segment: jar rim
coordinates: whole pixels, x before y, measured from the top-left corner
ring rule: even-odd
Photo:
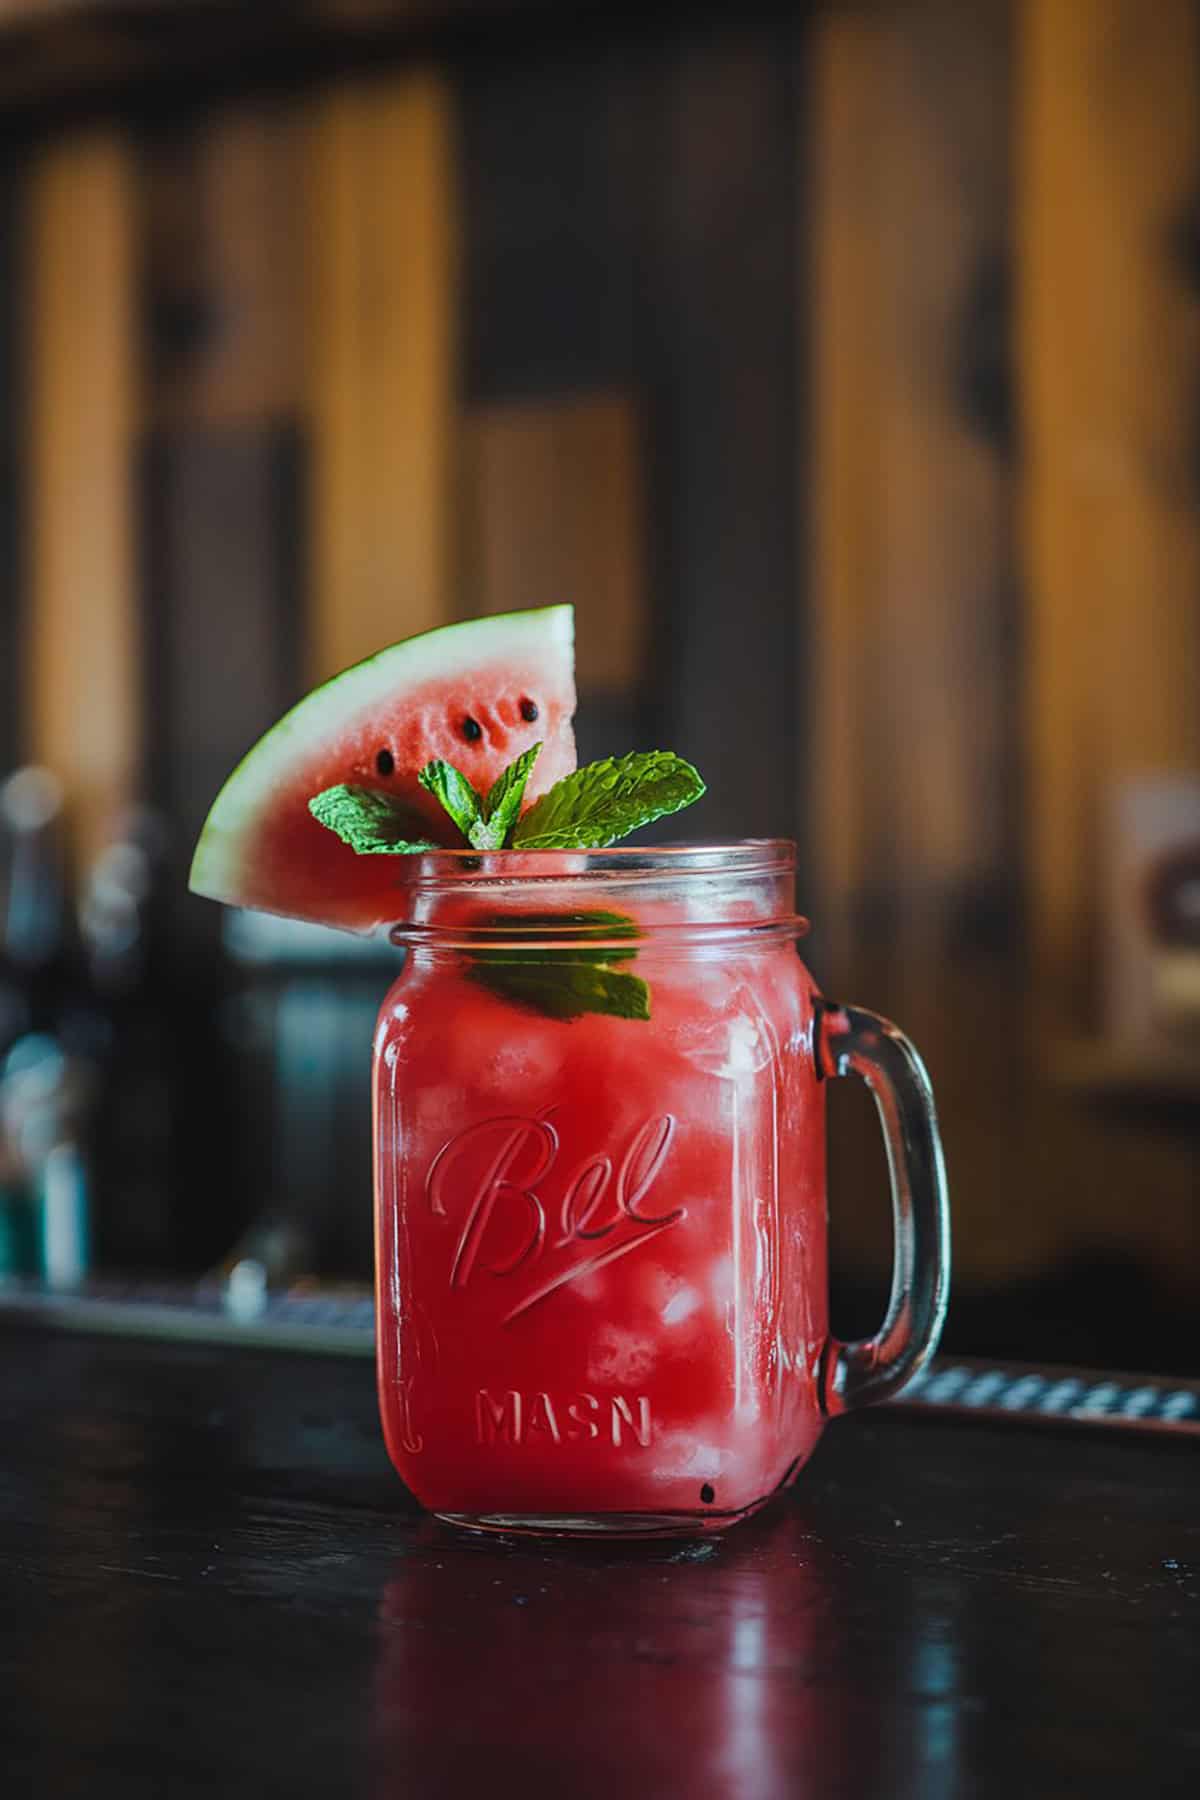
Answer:
[[[406,917],[390,928],[391,942],[412,947],[421,942],[482,941],[479,925],[456,928],[416,919],[423,902],[450,897],[465,899],[527,894],[539,905],[577,906],[576,889],[636,900],[639,891],[678,886],[685,897],[693,883],[729,883],[729,898],[757,883],[788,882],[787,902],[756,917],[717,916],[713,920],[648,924],[646,933],[661,943],[668,936],[694,942],[737,936],[803,936],[809,923],[792,909],[790,884],[797,866],[795,841],[783,838],[749,838],[740,840],[688,841],[663,845],[623,845],[583,850],[510,850],[483,852],[467,849],[438,850],[406,859],[404,888],[409,897]],[[561,935],[545,918],[536,936],[548,946],[578,933],[565,921]],[[511,927],[497,917],[489,920],[482,936],[522,929],[515,916]]]
[[[624,879],[693,873],[757,875],[783,874],[795,869],[797,844],[792,840],[780,837],[733,840],[693,840],[662,845],[619,845],[588,849],[514,849],[486,852],[465,848],[439,849],[408,857],[413,885],[432,885],[442,880],[493,883],[508,880],[560,879],[611,872],[621,874]]]

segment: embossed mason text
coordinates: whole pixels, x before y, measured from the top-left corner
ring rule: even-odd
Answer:
[[[476,1442],[484,1447],[505,1443],[517,1447],[527,1443],[558,1444],[604,1440],[617,1447],[627,1443],[649,1448],[652,1438],[652,1424],[649,1398],[643,1395],[629,1397],[619,1394],[600,1396],[584,1392],[554,1399],[547,1391],[524,1394],[512,1389],[495,1396],[481,1387],[475,1401]]]

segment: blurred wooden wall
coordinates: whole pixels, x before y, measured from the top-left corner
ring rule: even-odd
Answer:
[[[179,871],[212,795],[245,748],[310,681],[406,633],[451,617],[454,212],[445,85],[419,70],[385,80],[327,98],[252,99],[158,118],[146,126],[72,133],[32,150],[3,190],[0,243],[6,263],[0,357],[6,399],[21,368],[28,404],[4,407],[5,428],[20,436],[20,533],[8,531],[18,490],[0,446],[0,564],[5,576],[3,681],[15,694],[5,711],[4,761],[36,755],[66,779],[82,862],[95,853],[122,802],[136,793],[159,803],[177,829]]]
[[[967,1282],[1040,1263],[1050,1248],[1011,1208],[1021,1177],[1019,1074],[1025,1023],[1014,997],[1022,991],[1018,600],[1013,562],[1014,469],[1003,317],[1012,213],[1008,128],[1013,102],[1013,15],[1001,0],[963,9],[943,0],[898,0],[898,4],[831,7],[814,24],[810,94],[798,154],[811,175],[810,489],[813,524],[809,590],[811,658],[802,675],[812,703],[806,766],[813,824],[815,961],[827,988],[890,1013],[913,1035],[930,1063],[944,1123],[959,1227],[957,1263]],[[834,1096],[835,1231],[847,1257],[884,1266],[890,1257],[882,1168],[868,1107],[859,1096]]]
[[[405,632],[465,614],[573,597],[579,609],[582,753],[663,741],[697,757],[711,795],[685,832],[799,833],[814,968],[829,990],[893,1013],[926,1050],[945,1120],[964,1287],[1029,1278],[1089,1249],[1136,1257],[1167,1287],[1200,1288],[1200,1161],[1192,1115],[1080,1072],[1063,1051],[1098,1024],[1101,819],[1110,778],[1127,768],[1200,760],[1197,225],[1199,25],[1187,1],[829,0],[819,7],[608,20],[585,39],[548,15],[442,66],[400,64],[331,85],[228,98],[33,143],[0,183],[0,401],[0,510],[0,757],[40,753],[67,777],[86,853],[124,793],[155,798],[177,829],[177,929],[200,971],[216,969],[217,910],[183,898],[183,867],[207,803],[244,748],[309,681]],[[890,1254],[881,1156],[866,1099],[837,1090],[834,1212],[845,1264],[882,1271]]]
[[[833,7],[815,25],[811,108],[804,122],[801,157],[812,181],[811,279],[813,734],[806,756],[813,779],[823,905],[833,935],[879,899],[904,931],[944,933],[946,912],[1011,902],[1020,822],[1012,788],[1019,764],[1012,741],[1018,726],[1017,602],[1012,565],[1013,487],[1004,368],[992,373],[989,307],[1003,307],[1010,232],[1011,8],[1002,0],[980,0],[968,10],[944,0],[900,0],[888,6]]]
[[[1149,1082],[1133,1092],[1064,1078],[1063,1046],[1096,1024],[1104,782],[1119,769],[1197,765],[1200,683],[1195,457],[1197,305],[1172,244],[1195,208],[1198,183],[1196,14],[1190,6],[989,0],[965,10],[944,0],[832,5],[817,16],[800,158],[812,177],[811,332],[810,790],[820,902],[814,955],[827,984],[895,1015],[924,1049],[939,1097],[954,1195],[959,1287],[1028,1278],[1085,1256],[1131,1255],[1169,1289],[1200,1286],[1200,1149],[1191,1120]],[[883,1177],[866,1106],[835,1094],[834,1217],[845,1259],[887,1264],[887,1226],[873,1195]]]
[[[180,892],[172,913],[192,956],[216,940],[221,916],[182,897],[186,860],[211,800],[238,757],[303,689],[306,656],[308,576],[304,541],[308,459],[299,415],[305,398],[304,115],[294,102],[250,103],[170,119],[141,134],[137,145],[145,367],[139,492],[145,709],[152,735],[145,775],[146,791],[173,823]]]
[[[559,32],[533,53],[524,39],[451,72],[406,66],[320,90],[183,105],[35,145],[18,180],[25,223],[19,274],[30,385],[22,552],[29,571],[20,663],[26,704],[13,754],[37,755],[65,776],[85,862],[135,791],[160,805],[175,827],[179,876],[211,795],[247,746],[303,687],[398,637],[454,617],[565,597],[577,602],[584,753],[667,739],[685,744],[710,772],[711,832],[788,830],[797,818],[795,370],[797,32],[772,16],[664,33],[624,24],[583,53]],[[179,928],[196,946],[216,933],[215,915],[181,903]],[[758,754],[762,718],[772,720],[772,755]]]
[[[522,599],[514,568],[528,556],[526,605],[570,596],[579,610],[580,747],[585,757],[655,743],[686,747],[710,781],[704,818],[670,822],[667,836],[794,830],[797,815],[795,661],[798,636],[795,407],[796,217],[794,122],[799,89],[796,22],[752,9],[744,18],[703,15],[676,30],[624,18],[582,45],[567,32],[471,63],[458,88],[463,195],[464,603],[490,609]],[[574,468],[591,520],[565,498],[565,459]],[[614,470],[606,484],[594,478],[601,458]],[[762,755],[763,720],[770,720],[771,755]]]
[[[638,353],[639,221],[644,206],[634,186],[642,161],[651,74],[645,49],[596,42],[585,58],[562,41],[516,48],[463,69],[456,91],[462,219],[460,519],[463,551],[461,599],[464,609],[493,612],[569,598],[576,607],[581,753],[604,755],[617,741],[634,748],[653,735],[649,620],[662,598],[650,592],[649,420]]]
[[[1096,902],[1105,885],[1106,827],[1114,781],[1125,775],[1200,768],[1200,113],[1200,12],[1190,0],[1161,0],[1151,9],[1129,0],[1027,0],[1021,10],[1020,108],[1015,149],[1020,189],[1017,332],[1023,385],[1025,482],[1022,520],[1029,603],[1030,839],[1036,951],[1045,1030],[1065,1039],[1098,1032],[1102,986],[1097,966],[1105,951]]]

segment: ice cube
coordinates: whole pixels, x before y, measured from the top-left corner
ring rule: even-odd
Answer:
[[[540,1095],[554,1083],[562,1067],[563,1049],[550,1033],[532,1031],[527,1035],[515,1037],[493,1049],[489,1067],[478,1067],[475,1080],[481,1090],[524,1102],[531,1093]]]
[[[680,1287],[671,1297],[661,1311],[660,1316],[665,1325],[675,1325],[681,1323],[691,1316],[702,1304],[702,1295],[693,1287]]]
[[[679,1430],[666,1433],[656,1442],[655,1478],[663,1483],[687,1480],[713,1483],[734,1461],[734,1451],[717,1445],[714,1421],[700,1423],[695,1431]]]
[[[740,1083],[769,1065],[775,1052],[774,1037],[753,996],[742,989],[743,1004],[730,1011],[702,1013],[697,1011],[681,1022],[677,1035],[677,1044],[682,1055],[694,1066],[724,1082]]]
[[[646,1379],[654,1364],[655,1350],[653,1342],[634,1332],[611,1326],[600,1331],[591,1347],[588,1365],[589,1378],[599,1386],[635,1387]]]
[[[714,1260],[709,1273],[709,1287],[713,1302],[718,1309],[723,1309],[733,1301],[735,1289],[735,1271],[732,1257],[727,1255]]]

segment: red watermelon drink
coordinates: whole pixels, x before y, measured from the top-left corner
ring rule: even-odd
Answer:
[[[390,935],[407,957],[380,1013],[375,1049],[378,1392],[387,1447],[401,1476],[429,1509],[467,1528],[586,1535],[694,1534],[732,1523],[787,1485],[811,1453],[827,1416],[895,1391],[934,1349],[944,1314],[949,1249],[944,1178],[929,1084],[912,1045],[876,1015],[824,1003],[795,951],[794,846],[777,840],[664,849],[612,847],[619,838],[698,799],[704,788],[694,768],[669,752],[636,753],[575,769],[569,609],[558,608],[451,628],[394,647],[303,701],[251,752],[219,796],[197,852],[192,885],[216,898]],[[827,1332],[823,1079],[858,1073],[875,1092],[887,1142],[896,1226],[896,1265],[890,1311],[876,1339],[843,1346]]]
[[[396,933],[413,951],[382,1009],[376,1045],[376,1088],[380,1399],[389,1451],[405,1480],[432,1510],[480,1524],[650,1531],[727,1522],[758,1504],[797,1471],[820,1432],[819,1363],[826,1340],[822,1100],[811,1055],[813,990],[794,952],[791,846],[765,842],[734,848],[519,857],[515,876],[500,859],[428,858],[417,892],[422,922]],[[553,958],[564,980],[615,953],[611,969],[649,991],[649,1017],[589,1012],[566,1018],[535,1013],[505,978],[537,965],[485,960],[503,955]],[[615,921],[632,921],[637,936],[603,936]]]

